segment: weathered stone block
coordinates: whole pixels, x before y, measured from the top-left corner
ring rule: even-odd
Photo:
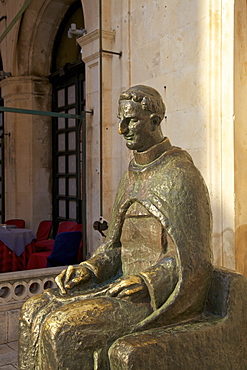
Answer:
[[[18,310],[13,310],[8,312],[7,329],[7,342],[12,342],[18,340],[18,321],[20,313],[20,309],[16,309]]]
[[[7,342],[7,313],[5,312],[0,312],[0,320],[1,324],[0,337],[0,344],[3,344]]]

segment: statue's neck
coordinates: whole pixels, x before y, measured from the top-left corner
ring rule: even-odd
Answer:
[[[159,157],[165,152],[170,149],[172,147],[170,142],[167,136],[164,140],[148,149],[148,150],[141,152],[134,151],[134,157],[136,164],[141,165],[145,165],[152,162]]]

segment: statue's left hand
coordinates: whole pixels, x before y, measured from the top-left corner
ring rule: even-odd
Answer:
[[[136,275],[131,275],[127,277],[122,279],[114,284],[108,292],[108,295],[119,298],[127,299],[133,302],[137,303],[142,301],[149,297],[149,293],[147,287],[145,283],[141,277]]]

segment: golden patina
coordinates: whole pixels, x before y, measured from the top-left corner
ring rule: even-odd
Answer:
[[[89,260],[83,262],[77,267],[70,266],[56,278],[58,288],[49,290],[28,300],[22,308],[20,320],[19,355],[19,370],[80,369],[109,369],[109,350],[116,340],[125,335],[197,317],[202,313],[212,274],[211,255],[211,213],[208,193],[203,179],[188,153],[179,148],[172,146],[168,138],[164,138],[160,125],[165,113],[165,106],[159,93],[150,87],[144,86],[135,86],[121,94],[119,102],[119,133],[124,136],[128,148],[134,151],[134,156],[120,182],[106,239]]]

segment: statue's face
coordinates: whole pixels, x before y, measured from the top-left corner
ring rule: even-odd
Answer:
[[[142,152],[148,149],[156,143],[154,136],[154,129],[153,131],[150,117],[151,113],[142,109],[141,104],[131,101],[127,101],[123,100],[119,102],[118,118],[120,119],[119,126],[119,133],[122,134],[126,141],[126,145],[129,149],[138,151]]]

